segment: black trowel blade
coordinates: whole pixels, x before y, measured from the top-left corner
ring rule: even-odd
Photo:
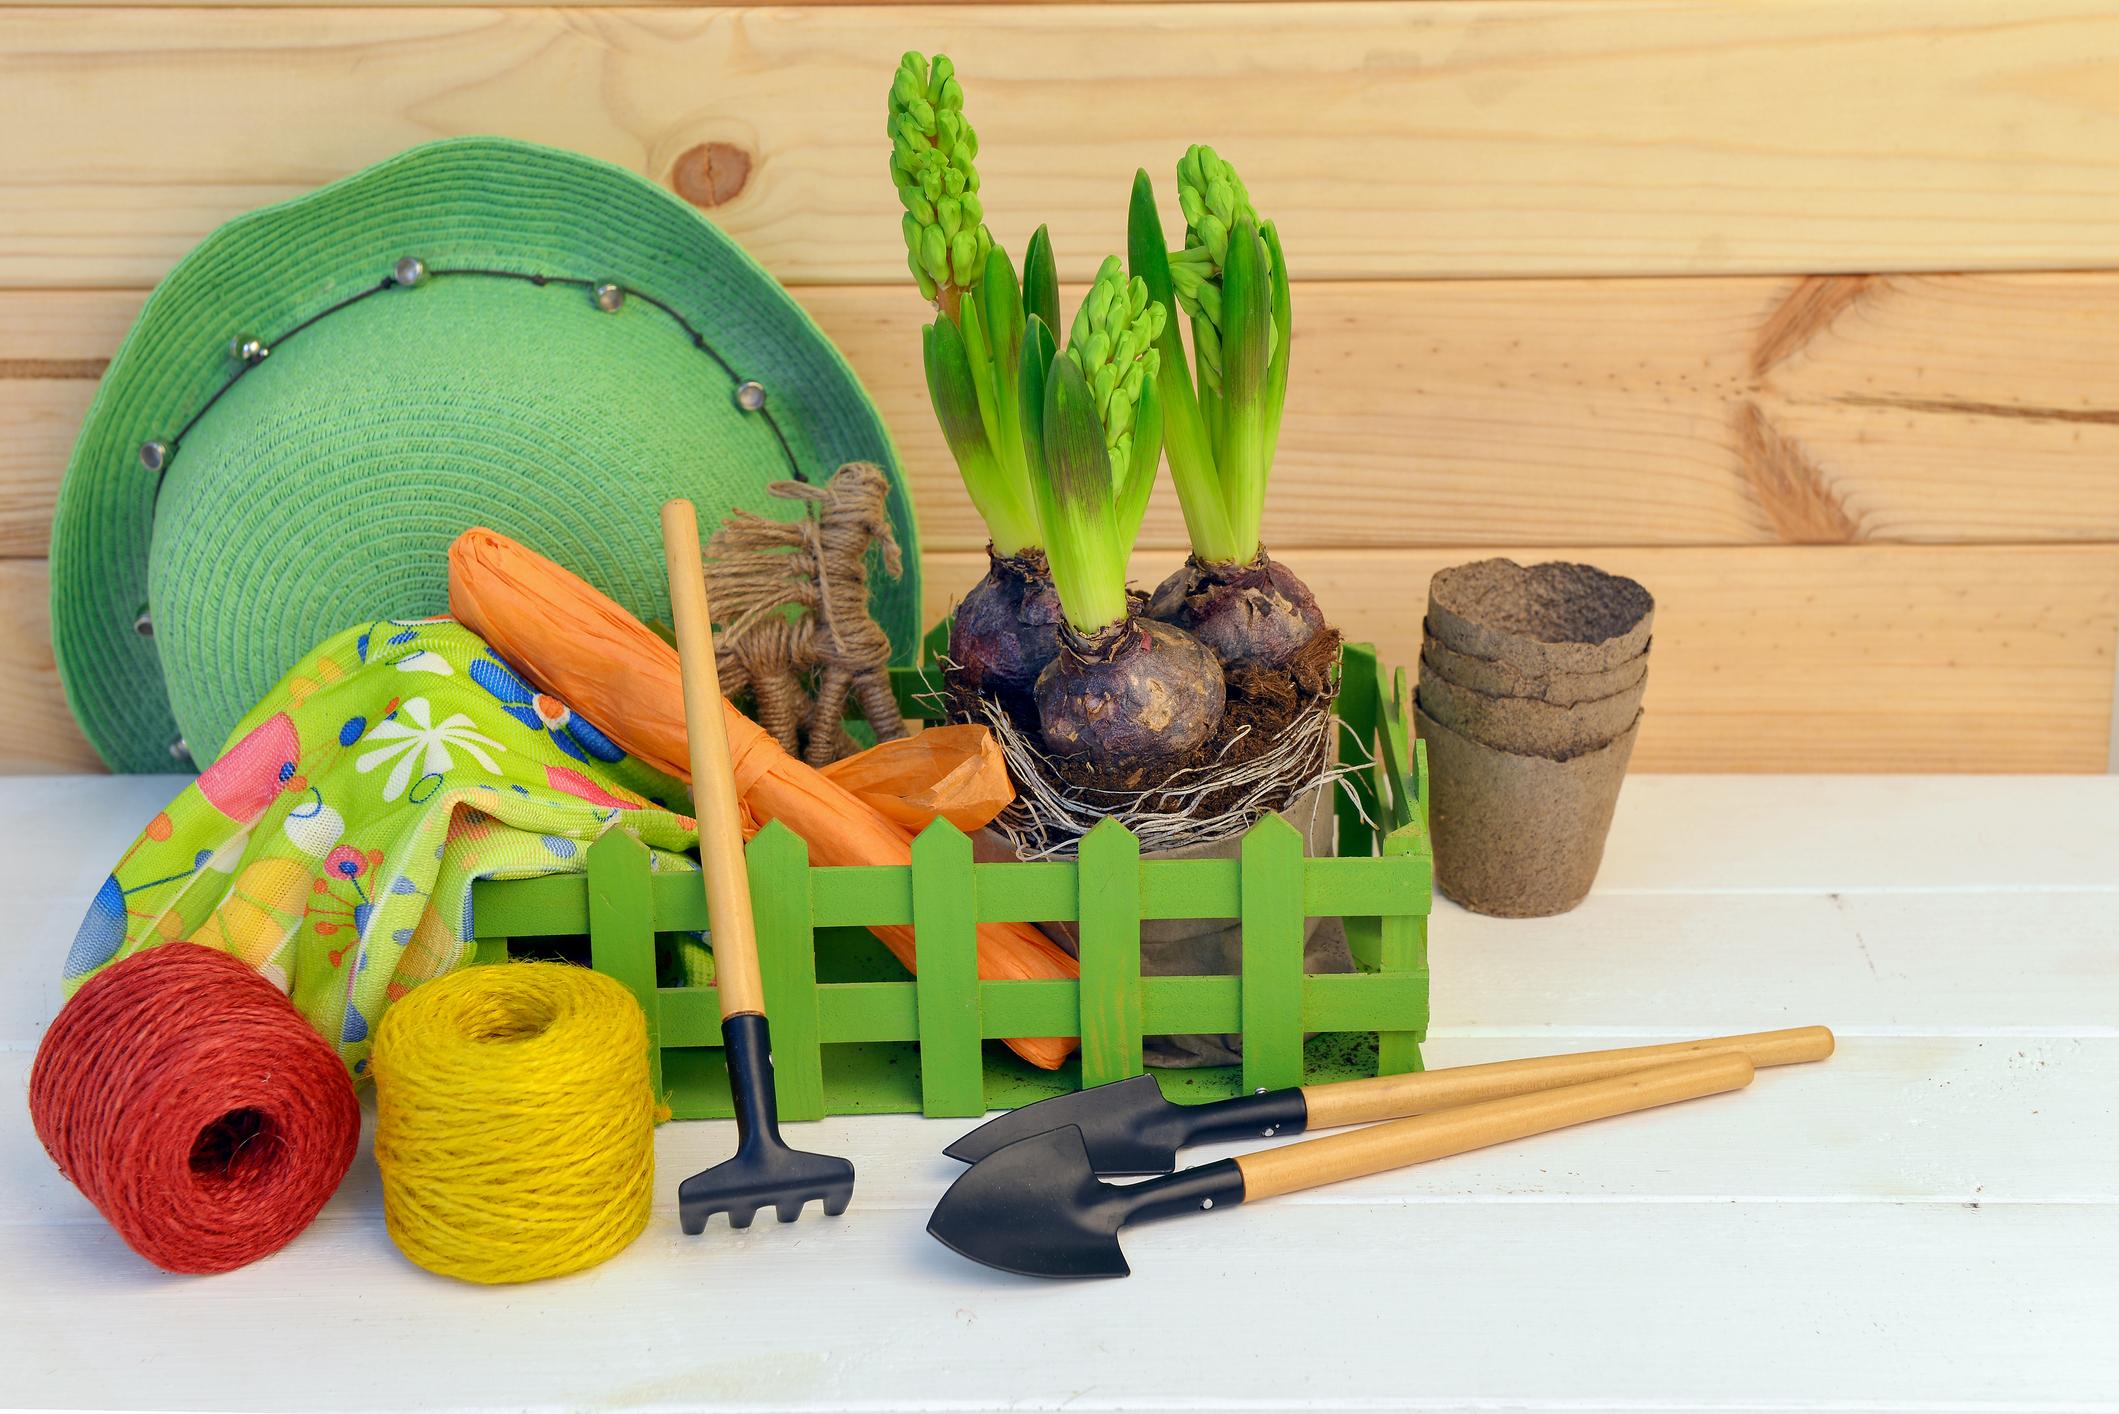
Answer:
[[[1007,1146],[1032,1137],[1070,1126],[1079,1130],[1094,1172],[1118,1175],[1168,1173],[1175,1167],[1177,1152],[1190,1138],[1185,1107],[1165,1099],[1154,1077],[1143,1075],[1089,1089],[1051,1097],[995,1117],[945,1148],[946,1156],[975,1164]]]
[[[1120,1277],[1130,1273],[1116,1235],[1130,1208],[1121,1190],[1097,1179],[1080,1131],[1069,1126],[1034,1134],[985,1155],[962,1174],[942,1197],[927,1226],[931,1235],[961,1255],[1010,1273],[1051,1278]]]

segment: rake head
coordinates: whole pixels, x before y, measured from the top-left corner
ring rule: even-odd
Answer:
[[[809,1201],[819,1201],[827,1217],[842,1214],[850,1203],[856,1173],[847,1159],[792,1149],[779,1136],[767,1029],[764,1017],[747,1013],[724,1020],[723,1035],[740,1139],[735,1157],[684,1180],[678,1189],[681,1228],[691,1236],[702,1232],[713,1213],[727,1213],[732,1228],[747,1228],[761,1208],[772,1207],[782,1222],[794,1222]]]
[[[808,1201],[820,1201],[825,1215],[838,1216],[850,1204],[855,1174],[850,1162],[842,1158],[791,1149],[772,1131],[746,1133],[735,1157],[684,1180],[679,1189],[680,1217],[684,1232],[695,1235],[703,1231],[713,1213],[727,1213],[731,1228],[747,1228],[761,1208],[772,1206],[782,1222],[794,1222]]]

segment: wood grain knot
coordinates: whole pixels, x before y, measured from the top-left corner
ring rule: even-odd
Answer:
[[[1865,538],[1859,522],[1848,512],[1824,471],[1801,444],[1783,432],[1757,403],[1747,398],[1734,406],[1735,433],[1741,467],[1754,497],[1783,542],[1794,544],[1847,544]]]
[[[1754,378],[1761,378],[1804,348],[1811,340],[1828,329],[1837,318],[1876,288],[1880,278],[1872,274],[1809,276],[1798,280],[1787,296],[1762,325],[1752,350],[1751,371]]]
[[[752,153],[732,143],[711,141],[691,147],[676,159],[671,172],[671,184],[676,193],[689,203],[704,209],[722,206],[737,197],[746,186],[754,161]]]

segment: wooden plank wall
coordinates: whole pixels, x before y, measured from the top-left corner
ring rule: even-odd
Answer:
[[[1166,174],[1188,140],[1216,141],[1280,223],[1298,280],[1295,384],[1268,521],[1275,550],[1308,577],[1341,625],[1410,662],[1431,570],[1487,552],[1586,559],[1642,578],[1661,600],[1642,770],[2104,771],[2112,759],[2119,538],[2119,6],[2063,0],[1685,0],[1376,0],[1372,3],[543,8],[19,6],[0,4],[0,401],[0,770],[86,769],[93,761],[68,721],[49,657],[43,560],[59,470],[103,364],[154,279],[217,222],[438,135],[494,131],[574,147],[635,167],[705,208],[787,282],[849,354],[883,407],[916,484],[935,613],[978,572],[981,534],[934,430],[915,361],[921,306],[904,281],[880,129],[884,83],[901,49],[948,50],[968,77],[992,224],[1011,247],[1046,219],[1073,280],[1122,243],[1124,195],[1134,165]],[[1175,507],[1158,503],[1143,538],[1140,573],[1158,576],[1180,553]]]

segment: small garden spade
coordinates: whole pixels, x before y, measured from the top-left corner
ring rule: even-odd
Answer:
[[[778,1134],[770,1045],[734,780],[716,666],[695,509],[681,498],[663,505],[662,522],[676,639],[680,655],[688,745],[728,1073],[738,1127],[739,1145],[734,1158],[684,1180],[679,1191],[681,1223],[686,1234],[701,1233],[712,1213],[727,1212],[732,1227],[747,1228],[761,1207],[773,1206],[782,1222],[794,1222],[806,1202],[819,1199],[827,1216],[841,1214],[850,1203],[855,1171],[846,1159],[789,1149]]]
[[[986,1156],[962,1174],[940,1200],[927,1228],[934,1237],[963,1255],[1007,1272],[1051,1278],[1123,1276],[1129,1273],[1117,1232],[1130,1222],[1229,1206],[1419,1163],[1588,1121],[1741,1088],[1750,1083],[1754,1066],[1741,1052],[1685,1060],[1600,1080],[1477,1103],[1268,1149],[1129,1184],[1108,1184],[1096,1176],[1080,1130],[1070,1126],[1020,1140]]]
[[[1267,1137],[1401,1118],[1457,1106],[1618,1075],[1678,1060],[1729,1052],[1742,1053],[1758,1068],[1821,1060],[1833,1053],[1834,1037],[1826,1027],[1809,1027],[1630,1048],[1565,1054],[1258,1092],[1201,1104],[1181,1104],[1165,1099],[1155,1078],[1146,1075],[1048,1098],[1001,1115],[964,1135],[945,1149],[945,1155],[972,1164],[1017,1141],[1070,1126],[1079,1131],[1095,1173],[1108,1176],[1169,1173],[1179,1150],[1192,1144],[1260,1135]]]

